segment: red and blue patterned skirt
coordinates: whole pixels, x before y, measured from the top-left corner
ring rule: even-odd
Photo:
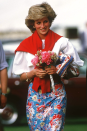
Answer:
[[[52,90],[50,93],[44,93],[42,94],[41,89],[37,90],[39,91],[37,92],[32,89],[33,82],[32,84],[31,82],[28,88],[28,93],[26,107],[26,111],[27,119],[30,131],[63,131],[65,120],[66,105],[66,101],[67,102],[65,89],[63,84],[62,82],[60,83],[55,83],[55,94]]]

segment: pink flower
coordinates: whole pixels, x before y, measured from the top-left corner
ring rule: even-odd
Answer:
[[[42,65],[44,62],[46,65],[50,65],[53,61],[54,62],[58,59],[56,53],[49,51],[37,51],[37,53],[33,59],[31,61],[34,66],[34,67],[38,67]]]
[[[44,52],[41,53],[42,57],[42,63],[46,63],[48,66],[50,64],[52,60],[51,61],[51,56],[49,52],[44,51]]]
[[[36,54],[35,59],[34,57],[31,61],[34,66],[35,67],[39,60],[39,58]]]

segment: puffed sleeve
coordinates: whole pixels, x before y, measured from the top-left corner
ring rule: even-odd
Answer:
[[[25,72],[29,72],[30,71],[34,68],[31,62],[31,60],[34,56],[32,54],[24,52],[16,52],[15,58],[14,59],[12,72],[13,74],[20,75]]]
[[[72,63],[71,62],[72,66],[77,66],[75,67],[82,66],[83,66],[84,62],[84,61],[81,60],[75,48],[71,43],[72,42],[68,41],[70,40],[64,37],[63,37],[59,39],[56,43],[53,50],[55,52],[56,52],[58,55],[60,51],[63,51],[63,53],[69,55],[73,56],[74,59]]]
[[[78,66],[76,67],[80,66],[83,66],[84,62],[84,61],[81,60],[78,54],[76,49],[75,48],[67,38],[67,41],[66,46],[63,51],[65,54],[71,54],[69,55],[73,56],[74,60],[72,63],[72,66]]]

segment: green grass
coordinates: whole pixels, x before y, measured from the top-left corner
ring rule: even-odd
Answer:
[[[65,131],[87,131],[87,125],[86,124],[84,125],[79,124],[81,125],[65,125],[64,130]]]
[[[87,125],[65,125],[64,131],[87,131]],[[28,126],[22,126],[18,127],[6,127],[5,126],[4,131],[30,131]]]
[[[20,127],[16,126],[18,127],[12,126],[10,127],[4,127],[4,131],[30,131],[28,126],[18,126]]]
[[[65,124],[64,131],[87,131],[87,118],[67,118]],[[24,121],[21,121],[22,125],[23,126],[6,126],[4,127],[4,131],[30,131],[28,125],[24,126],[26,125],[23,125]]]

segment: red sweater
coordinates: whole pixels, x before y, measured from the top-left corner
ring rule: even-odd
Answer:
[[[59,39],[63,36],[61,36],[55,33],[49,29],[48,33],[45,39],[45,47],[46,48],[42,49],[42,41],[38,35],[37,31],[36,31],[29,37],[22,41],[18,47],[15,51],[15,52],[19,51],[26,52],[30,53],[34,55],[36,54],[38,50],[46,51],[50,51],[48,50],[52,51],[53,48],[58,39]],[[44,79],[40,79],[39,77],[34,77],[34,79],[32,89],[33,89],[37,92],[38,92],[38,88],[41,87],[42,91],[42,93],[50,92],[50,79],[47,75]]]

